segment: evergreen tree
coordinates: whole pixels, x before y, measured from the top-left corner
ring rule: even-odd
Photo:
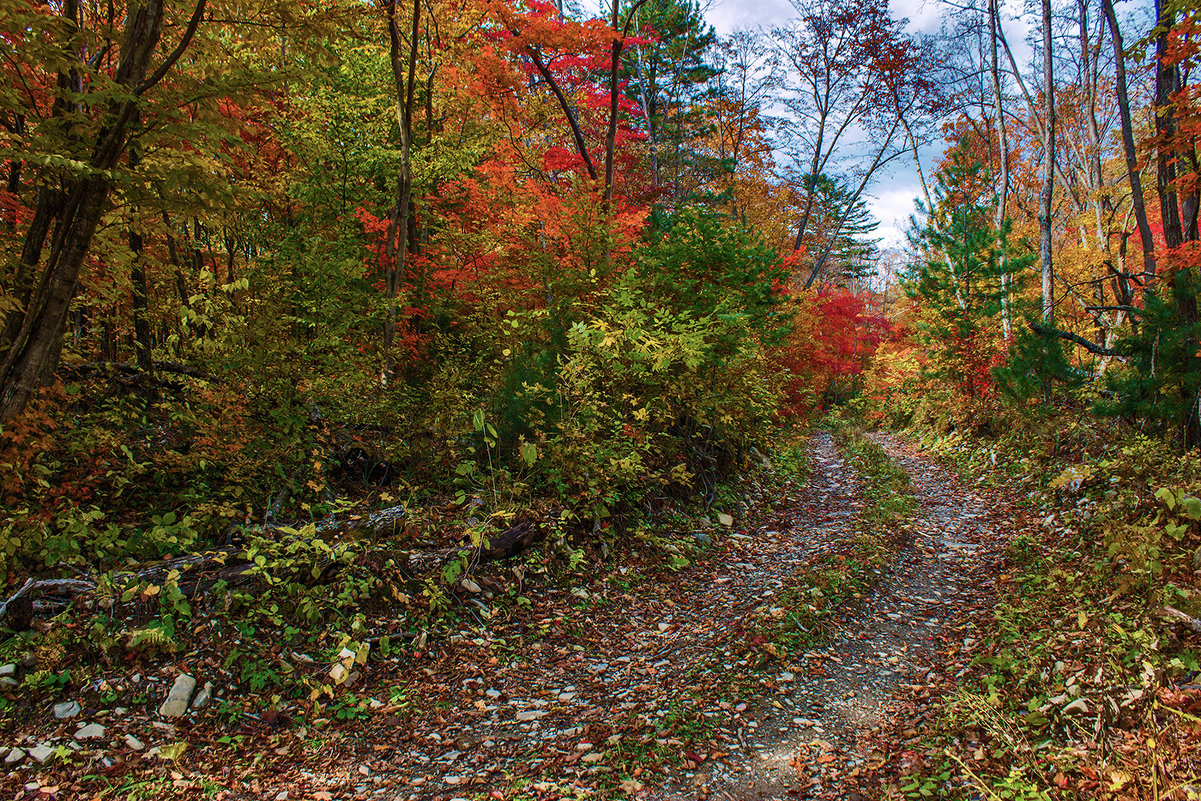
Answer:
[[[1147,293],[1139,324],[1130,335],[1119,341],[1115,349],[1128,360],[1124,369],[1114,370],[1108,383],[1114,397],[1098,404],[1100,413],[1127,417],[1187,447],[1196,444],[1201,398],[1201,324],[1197,321],[1195,311],[1196,298],[1201,292],[1201,282],[1195,269],[1182,264],[1171,274],[1164,275],[1157,292]]]
[[[926,219],[921,225],[911,217],[910,243],[917,256],[907,276],[907,292],[923,301],[923,314],[918,328],[930,356],[930,372],[969,399],[991,396],[996,388],[992,371],[1004,361],[1006,343],[1000,333],[1007,274],[1011,276],[1010,288],[1032,260],[1032,255],[1010,252],[1008,220],[999,233],[994,226],[992,190],[987,168],[975,159],[964,142],[948,155],[946,164],[936,177],[934,209],[917,206]]]

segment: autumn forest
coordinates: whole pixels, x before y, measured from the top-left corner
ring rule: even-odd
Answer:
[[[1201,799],[1201,82],[1201,6],[1193,0],[943,0],[920,27],[885,0],[799,0],[769,24],[720,31],[697,0],[607,0],[596,7],[560,0],[0,0],[0,758],[0,789],[11,798],[740,798]],[[896,230],[880,199],[912,188],[911,216]]]

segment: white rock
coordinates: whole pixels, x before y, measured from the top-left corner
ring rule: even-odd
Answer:
[[[1089,714],[1089,708],[1086,702],[1083,698],[1080,698],[1065,706],[1062,711],[1066,714],[1071,714],[1075,713],[1082,714]]]
[[[77,700],[60,702],[53,707],[53,714],[56,719],[67,719],[78,715],[81,711],[81,706]]]
[[[541,710],[526,710],[516,713],[516,719],[519,722],[526,722],[536,720],[548,714],[548,712]]]
[[[197,683],[196,679],[186,674],[181,673],[176,679],[166,699],[159,709],[160,716],[167,718],[177,718],[182,716],[187,712],[189,703]]]
[[[17,747],[10,748],[5,756],[4,761],[5,766],[12,767],[18,764],[24,760],[26,756],[26,752],[22,749]]]
[[[0,665],[0,677],[15,677],[17,668],[16,663],[10,663],[8,664]]]
[[[476,582],[469,578],[462,578],[460,581],[460,586],[469,592],[476,594],[480,593],[483,589]]]
[[[28,749],[28,754],[39,763],[45,763],[55,755],[56,749],[50,746],[42,744],[39,744],[32,748]]]
[[[106,731],[105,727],[97,723],[89,723],[78,730],[73,737],[77,740],[85,740],[100,739],[104,738]]]
[[[734,520],[732,516],[726,513],[717,513],[717,521],[723,526],[728,528],[733,526]]]
[[[135,751],[142,751],[145,747],[144,743],[131,734],[126,734],[124,740],[127,747]]]

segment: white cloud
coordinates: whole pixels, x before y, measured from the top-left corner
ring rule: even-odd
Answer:
[[[727,35],[738,29],[756,29],[761,27],[767,29],[784,23],[795,16],[795,9],[789,0],[753,0],[749,3],[745,0],[714,0],[705,11],[706,19],[714,26],[720,35]]]
[[[892,179],[885,179],[868,198],[868,205],[874,216],[881,221],[877,233],[882,239],[881,246],[885,248],[902,247],[907,243],[906,232],[909,227],[909,217],[915,213],[915,200],[921,196],[921,189],[916,177],[898,176]]]

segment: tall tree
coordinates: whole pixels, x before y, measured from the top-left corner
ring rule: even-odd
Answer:
[[[402,49],[402,35],[397,13],[397,0],[384,0],[389,40],[389,61],[393,80],[396,114],[400,138],[400,163],[396,180],[396,198],[390,215],[385,252],[387,257],[387,285],[388,305],[384,342],[385,359],[382,375],[387,380],[395,367],[393,349],[396,337],[399,289],[407,258],[409,225],[413,190],[413,177],[411,163],[413,110],[421,12],[421,0],[413,0],[412,20],[408,37]],[[401,58],[406,48],[408,57],[406,65]]]
[[[1045,111],[1043,129],[1043,176],[1038,208],[1040,265],[1042,292],[1042,318],[1044,325],[1050,326],[1054,324],[1052,209],[1056,155],[1055,140],[1056,121],[1055,113],[1054,58],[1051,4],[1050,0],[1041,0],[1042,20],[1043,78],[1044,107]]]
[[[853,149],[864,188],[879,170],[902,150],[887,150],[901,140],[895,137],[897,118],[891,112],[895,101],[885,88],[889,80],[917,74],[910,60],[914,54],[900,23],[890,16],[886,0],[873,0],[853,8],[824,0],[804,0],[796,5],[800,17],[792,26],[772,30],[775,50],[784,65],[784,102],[788,110],[783,145],[799,168],[799,186],[804,195],[792,249],[800,251],[806,244],[816,199],[817,176],[842,172],[857,132],[869,129],[867,153],[861,147]]]
[[[6,36],[25,44],[24,56],[45,56],[28,67],[40,73],[33,85],[46,86],[53,100],[49,114],[40,122],[43,164],[33,182],[40,187],[34,213],[27,227],[13,285],[20,306],[7,313],[3,341],[5,352],[0,364],[0,422],[11,418],[23,410],[41,380],[57,363],[68,310],[76,292],[81,271],[113,184],[111,172],[124,154],[139,111],[150,92],[166,77],[190,44],[203,18],[206,0],[199,0],[174,44],[159,52],[167,13],[163,0],[135,0],[124,10],[124,28],[118,28],[115,8],[90,36],[82,35],[82,9],[77,0],[67,0],[54,20],[48,8],[31,12],[21,3],[5,3]],[[97,68],[116,53],[111,73]],[[29,96],[30,112],[36,111],[37,98]],[[101,43],[93,49],[83,42]]]

